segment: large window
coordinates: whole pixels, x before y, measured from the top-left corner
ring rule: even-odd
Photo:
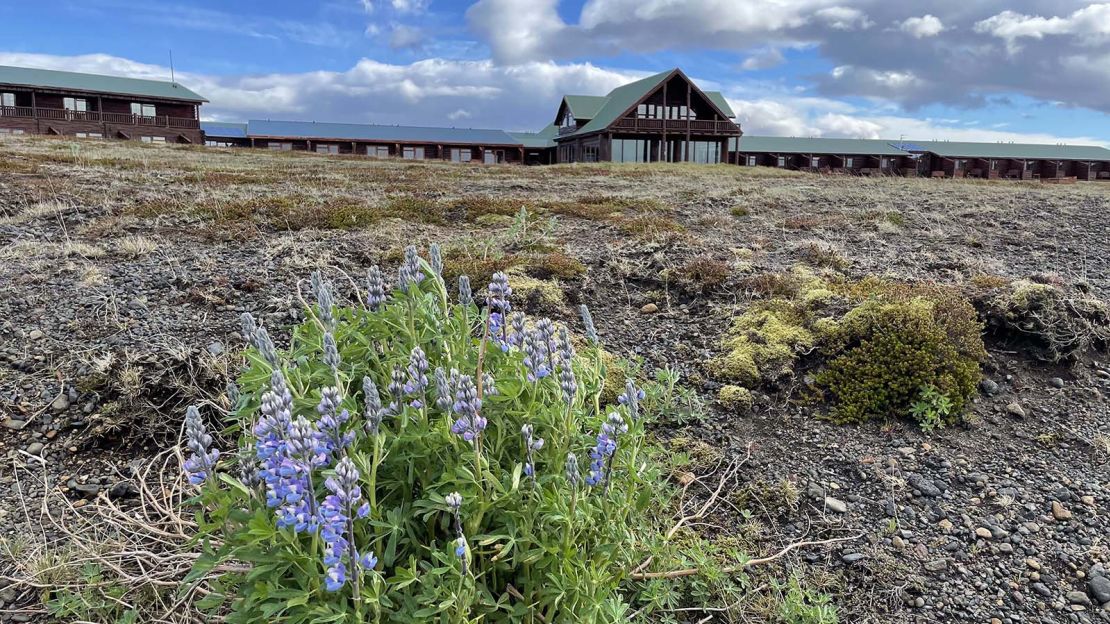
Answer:
[[[381,145],[377,145],[373,146],[367,146],[367,155],[372,157],[381,158],[388,158],[390,154],[389,153],[389,147]]]
[[[65,110],[73,112],[87,112],[88,108],[87,100],[80,98],[65,97],[67,98],[63,98],[63,105]]]
[[[786,157],[780,155],[777,159],[777,166],[781,168],[785,168],[786,166]]]
[[[855,165],[855,160],[853,157],[849,157],[845,159],[845,167],[848,168],[853,168]]]
[[[0,128],[0,135],[24,135],[24,130],[20,129],[16,129]]]
[[[820,166],[820,158],[818,157],[811,157],[810,162],[811,169],[812,168],[819,168]]]
[[[154,104],[149,104],[133,102],[130,105],[132,115],[146,117],[154,117],[156,113],[156,109]]]
[[[641,104],[637,106],[636,117],[640,118],[657,119],[673,119],[677,120],[692,119],[696,119],[696,115],[691,109],[684,105],[680,106],[669,106],[653,104]]]
[[[292,142],[278,142],[272,141],[267,143],[267,148],[272,151],[292,151]]]
[[[208,147],[228,148],[234,147],[234,144],[228,141],[206,140],[204,144]]]
[[[425,152],[424,147],[419,147],[405,146],[402,155],[404,159],[425,159]]]
[[[483,162],[486,164],[496,164],[504,162],[504,152],[499,150],[487,150],[484,154]]]
[[[0,106],[11,107],[16,106],[15,94],[13,93],[3,92],[5,93],[0,93]]]
[[[77,132],[76,135],[77,138],[88,139],[99,139],[103,138],[102,133],[84,132]]]
[[[450,160],[453,162],[469,162],[472,157],[471,148],[450,148]],[[406,154],[405,158],[410,158]],[[409,148],[406,148],[406,153],[407,151]]]
[[[599,146],[595,144],[593,145],[587,145],[583,146],[583,162],[597,162],[599,158]]]
[[[753,155],[749,155],[747,158],[747,162],[748,166],[757,166],[758,162],[758,157]]]
[[[563,119],[561,126],[564,127],[576,127],[576,121],[572,113],[568,109]]]
[[[316,144],[315,149],[316,153],[321,154],[339,154],[339,146],[334,144]]]

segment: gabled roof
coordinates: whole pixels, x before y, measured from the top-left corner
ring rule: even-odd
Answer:
[[[563,98],[573,117],[577,120],[587,121],[593,119],[607,102],[607,96],[567,95]]]
[[[241,123],[217,122],[203,121],[200,124],[202,130],[208,138],[247,138],[247,123]]]
[[[743,153],[863,155],[892,156],[904,156],[924,152],[929,152],[943,157],[962,158],[1104,161],[1110,161],[1110,150],[1097,146],[931,141],[904,140],[778,137],[745,136],[740,139],[738,151],[735,140],[730,140],[730,149]]]
[[[167,81],[140,79],[51,70],[6,66],[0,66],[0,84],[107,94],[117,94],[198,102],[208,102],[205,98],[179,84]]]
[[[730,119],[735,117],[735,114],[722,94],[716,91],[703,91],[704,95],[725,114]]]
[[[515,132],[510,132],[509,135],[519,142],[526,148],[530,148],[534,149],[555,147],[554,137],[558,135],[558,126],[551,124],[539,132],[535,133]]]
[[[502,130],[380,125],[286,121],[249,120],[246,134],[252,137],[266,137],[329,140],[354,140],[391,142],[487,145],[520,145],[520,142]]]

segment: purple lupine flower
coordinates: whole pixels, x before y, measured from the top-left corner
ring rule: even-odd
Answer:
[[[592,461],[586,483],[592,486],[603,485],[606,492],[607,491],[612,468],[612,462],[618,445],[619,437],[628,431],[628,426],[618,412],[611,412],[602,427],[597,437],[596,443],[590,453]]]
[[[377,386],[369,376],[364,376],[363,381],[365,427],[367,431],[371,436],[375,436],[379,433],[386,411],[383,407]]]
[[[560,387],[564,401],[568,405],[572,405],[578,388],[573,367],[574,352],[567,328],[563,325],[559,330],[558,350],[559,354],[559,377]]]
[[[450,414],[453,402],[453,394],[452,387],[445,371],[442,367],[437,367],[434,373],[434,378],[436,393],[435,405],[441,410]],[[457,374],[457,370],[452,372]]]
[[[467,375],[460,375],[456,387],[453,410],[459,417],[452,426],[452,432],[469,442],[475,443],[478,437],[485,428],[487,423],[486,419],[480,415],[481,405],[481,400],[477,395],[477,391],[472,377]]]
[[[424,278],[425,276],[420,265],[420,259],[416,247],[410,245],[404,249],[404,259],[398,270],[398,289],[403,292],[408,293],[411,287],[418,285]]]
[[[517,348],[521,348],[526,334],[526,319],[524,313],[518,311],[511,314],[510,322],[512,331],[509,335],[508,344]]]
[[[256,456],[252,453],[248,447],[243,447],[238,454],[238,478],[240,482],[250,490],[255,490],[263,483],[259,471],[259,464]]]
[[[263,359],[273,367],[277,367],[279,363],[278,355],[273,343],[265,327],[258,327],[255,333],[255,341],[254,343]]]
[[[492,275],[488,288],[487,302],[490,312],[490,334],[497,340],[503,351],[508,351],[508,335],[506,325],[506,318],[511,312],[511,305],[509,298],[513,292],[509,283],[507,275],[503,272],[497,272]]]
[[[387,299],[385,283],[380,268],[376,265],[372,265],[368,271],[367,278],[367,306],[370,311],[375,311],[381,308],[385,303]]]
[[[466,543],[461,520],[461,508],[463,503],[463,499],[460,493],[456,491],[445,496],[445,501],[452,516],[457,536],[455,554],[460,560],[462,567],[463,574],[466,575],[467,565],[465,558],[466,550]]]
[[[555,339],[556,330],[553,322],[548,318],[543,318],[536,322],[535,333],[536,331],[536,341],[542,344],[547,360],[547,366],[548,370],[553,372],[555,369],[555,361],[558,351],[558,345]]]
[[[483,396],[497,396],[499,392],[496,386],[495,378],[489,372],[484,372],[482,377],[483,383]]]
[[[466,557],[468,546],[465,536],[461,535],[456,538],[456,545],[454,551],[456,556],[460,561],[462,573],[464,576],[468,574],[468,565]]]
[[[523,424],[521,431],[526,453],[526,461],[524,467],[524,474],[530,477],[534,477],[534,452],[542,449],[544,442],[544,438],[534,438],[533,435],[534,430],[532,424]]]
[[[405,370],[399,365],[395,365],[392,371],[390,384],[388,386],[387,391],[391,399],[389,410],[390,414],[397,414],[401,412],[404,394],[404,388],[407,381],[407,376]]]
[[[348,577],[352,578],[361,573],[357,566],[377,565],[373,553],[359,554],[354,541],[354,520],[368,517],[370,510],[368,503],[359,504],[362,494],[359,483],[360,475],[351,459],[345,456],[337,464],[334,476],[325,480],[325,486],[330,493],[320,507],[321,536],[325,543],[324,563],[329,566],[325,581],[328,591],[336,591],[344,585]]]
[[[438,243],[431,243],[429,250],[429,263],[436,277],[442,277],[444,266],[444,262],[441,249]]]
[[[461,275],[458,279],[459,301],[459,305],[468,306],[473,303],[473,296],[469,277],[465,275]]]
[[[324,333],[323,342],[323,363],[331,368],[333,373],[337,371],[340,365],[340,357],[334,337],[330,331]]]
[[[279,480],[277,494],[282,496],[277,509],[277,526],[281,528],[292,527],[295,532],[315,532],[320,525],[314,489],[312,483],[312,471],[328,463],[327,445],[315,424],[300,416],[292,422],[286,437],[285,456],[278,471]]]
[[[322,273],[318,271],[313,271],[310,276],[310,280],[314,296],[316,300],[319,319],[327,331],[334,331],[336,324],[336,320],[334,314],[334,300],[331,291],[330,285],[324,277]]]
[[[249,345],[257,347],[256,340],[256,333],[258,329],[257,323],[252,314],[248,312],[244,312],[240,318],[240,323],[241,335],[244,341]]]
[[[214,475],[214,470],[220,454],[218,449],[212,447],[213,438],[208,434],[198,409],[194,406],[189,406],[186,411],[185,420],[185,429],[186,445],[192,454],[184,463],[184,468],[192,485],[199,485]]]
[[[329,454],[333,455],[341,452],[348,447],[354,441],[355,435],[354,431],[344,433],[341,428],[350,419],[350,412],[345,409],[340,410],[342,400],[339,389],[334,387],[326,387],[321,390],[321,399],[316,408],[320,416],[318,424],[327,446]]]
[[[411,351],[409,364],[407,368],[407,379],[403,387],[406,394],[416,396],[410,405],[418,409],[425,407],[423,398],[428,384],[427,372],[429,365],[427,357],[421,347],[417,346]]]
[[[461,508],[463,500],[461,494],[458,492],[452,492],[445,497],[445,502],[452,511],[457,514]]]
[[[568,452],[565,464],[565,475],[568,482],[572,487],[577,487],[577,486],[581,480],[577,457],[573,452]]]
[[[586,340],[591,344],[596,346],[599,342],[599,338],[596,329],[593,318],[588,308],[585,304],[581,304],[579,307],[580,316],[584,326]]]
[[[522,349],[525,354],[523,361],[527,370],[527,377],[529,381],[535,382],[549,375],[551,371],[548,364],[549,360],[547,353],[547,344],[536,330],[526,332],[522,342]]]
[[[644,390],[636,387],[633,380],[630,377],[626,382],[625,392],[618,396],[618,403],[625,405],[632,420],[637,420],[640,416],[639,403],[645,398],[646,394]]]

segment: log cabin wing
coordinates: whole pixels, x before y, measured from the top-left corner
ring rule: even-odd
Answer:
[[[139,79],[17,67],[0,66],[0,134],[47,134],[93,138],[116,138],[140,140],[150,143],[201,143],[202,135],[200,127],[199,107],[208,100],[176,82]]]

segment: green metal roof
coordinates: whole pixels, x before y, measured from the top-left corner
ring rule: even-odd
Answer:
[[[558,128],[555,124],[551,124],[539,132],[535,133],[517,132],[510,132],[509,135],[521,143],[526,148],[537,149],[555,147],[554,137],[557,136]]]
[[[6,66],[0,66],[0,84],[48,88],[52,89],[111,94],[118,94],[199,102],[208,102],[205,98],[179,84],[163,81],[129,78],[62,71]]]
[[[570,95],[566,95],[564,98],[573,117],[577,120],[587,121],[593,119],[605,104],[607,100],[607,96]]]
[[[615,122],[617,118],[671,75],[672,71],[665,71],[621,86],[614,89],[606,96],[604,104],[597,113],[588,123],[575,132],[565,136],[579,135],[602,130]]]
[[[746,136],[740,138],[740,149],[736,150],[736,140],[730,140],[730,149],[743,153],[821,154],[899,156],[922,152],[928,152],[944,157],[965,158],[1104,161],[1110,160],[1110,150],[1097,146],[933,141],[782,137]]]
[[[734,118],[735,114],[721,93],[716,91],[703,91],[704,95],[710,100],[729,118]]]

